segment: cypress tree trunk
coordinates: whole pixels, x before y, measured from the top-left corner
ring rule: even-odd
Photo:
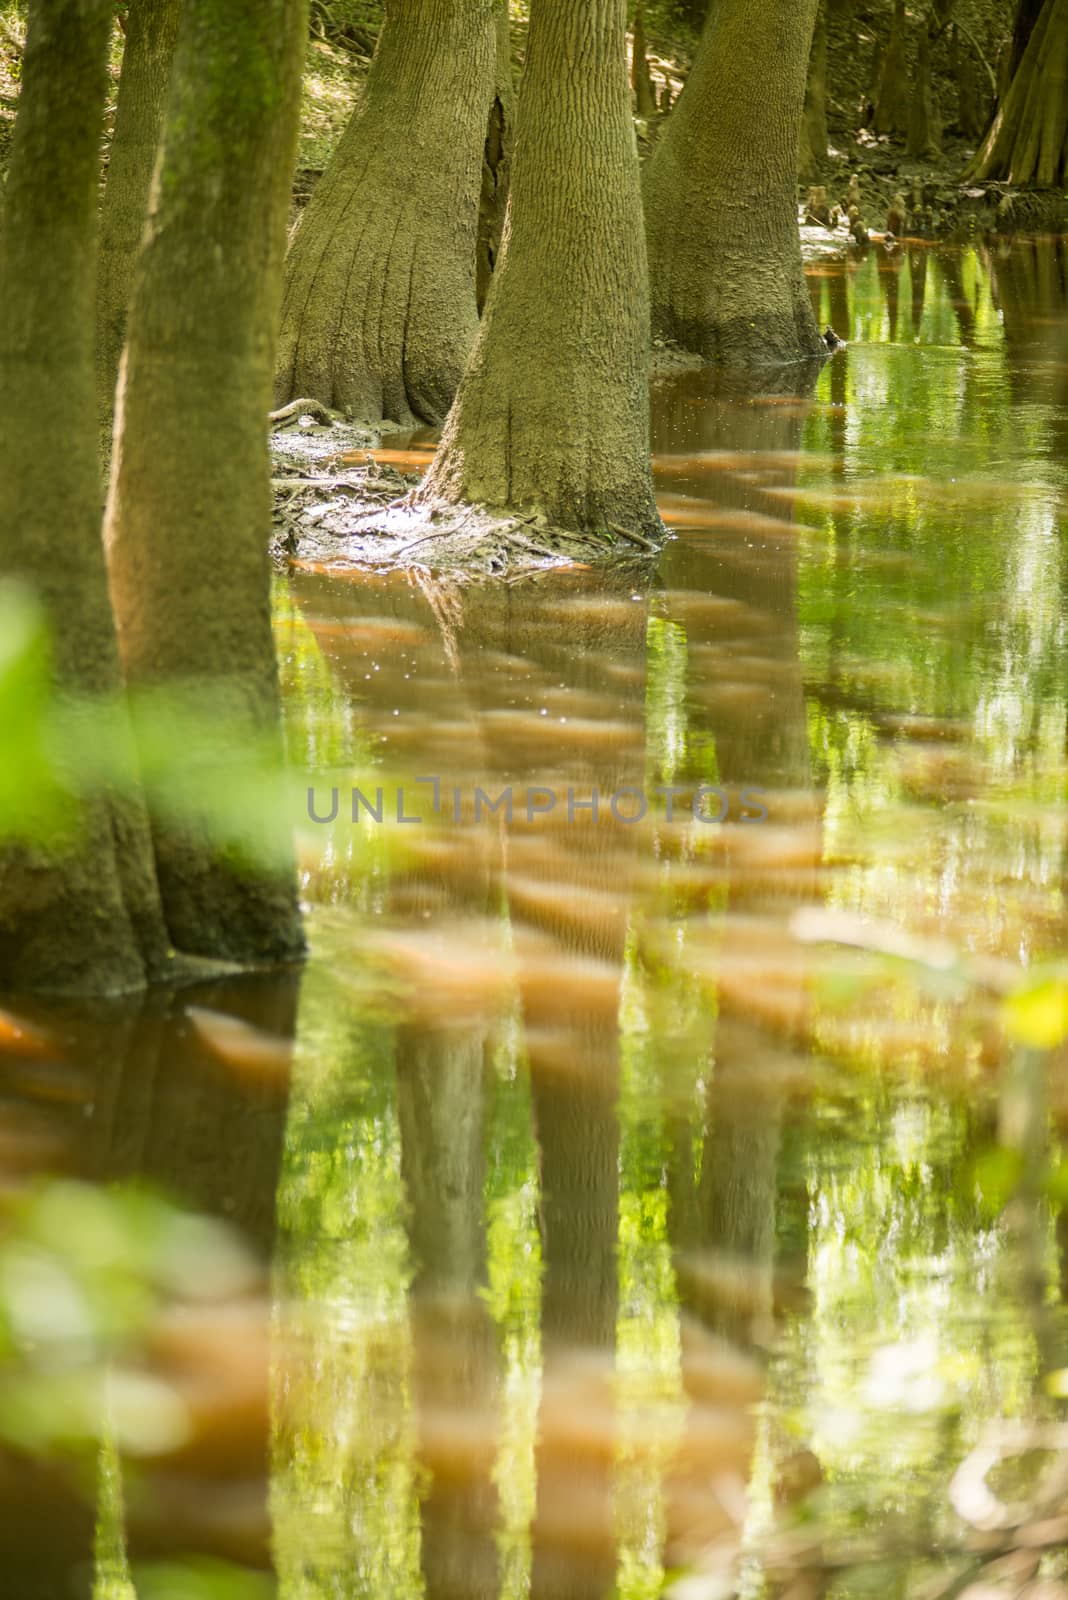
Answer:
[[[967,140],[978,140],[985,130],[988,113],[983,110],[983,92],[980,86],[973,49],[968,41],[963,41],[957,29],[953,31],[954,76],[957,84],[957,119],[961,134]]]
[[[939,118],[935,106],[931,67],[931,42],[928,26],[925,20],[920,29],[916,70],[909,109],[907,151],[910,156],[936,158],[941,152],[941,134]]]
[[[1018,186],[1054,187],[1068,181],[1068,0],[1046,0],[1005,100],[999,108],[985,140],[965,174],[965,180],[1002,180]]]
[[[516,148],[502,254],[474,353],[448,420],[439,452],[415,502],[421,506],[469,502],[500,510],[533,509],[561,528],[602,531],[614,523],[657,534],[661,528],[653,494],[648,445],[648,329],[646,268],[637,159],[626,70],[626,0],[534,0],[518,116]]]
[[[268,543],[271,509],[266,429],[290,180],[295,152],[306,0],[187,0],[175,62],[154,201],[139,259],[117,404],[116,445],[106,531],[112,593],[128,675],[139,687],[163,688],[180,703],[225,714],[236,737],[280,753],[279,698],[270,616]],[[193,817],[181,825],[159,814],[152,822],[166,920],[176,944],[193,953],[244,962],[286,959],[302,949],[286,817],[263,823],[255,841],[258,866],[222,856]],[[207,783],[228,781],[216,762]]]
[[[805,286],[798,229],[796,194],[800,129],[817,0],[720,0],[711,13],[691,76],[647,169],[645,184],[654,332],[710,359],[735,364],[786,361],[816,354],[823,349]]]
[[[828,134],[826,112],[827,32],[826,6],[822,3],[819,8],[809,65],[805,103],[802,121],[799,163],[799,175],[806,182],[818,179],[828,154]]]
[[[135,261],[148,206],[149,190],[155,163],[172,60],[181,12],[181,0],[134,0],[129,9],[113,139],[101,215],[100,256],[97,296],[97,376],[100,412],[104,429],[110,431],[114,393],[123,343]]]
[[[496,78],[489,114],[483,157],[482,186],[479,213],[477,260],[477,305],[480,316],[484,309],[499,253],[507,205],[514,140],[515,96],[512,79],[510,18],[508,5],[498,0]]]
[[[908,85],[906,55],[906,25],[905,0],[895,0],[889,37],[882,57],[875,100],[874,129],[877,134],[905,133],[908,123]]]
[[[55,632],[54,672],[63,697],[106,696],[116,700],[116,738],[129,738],[121,705],[122,682],[101,541],[93,349],[98,162],[111,14],[108,0],[36,0],[32,6],[0,242],[0,572],[22,578],[38,592]],[[72,843],[0,850],[0,987],[107,993],[138,988],[166,961],[167,945],[155,882],[147,824],[139,803],[108,796],[87,803]]]
[[[1032,33],[1039,19],[1045,0],[1019,0],[1015,16],[1009,63],[1010,81],[1020,66]]]
[[[449,409],[477,332],[476,255],[487,113],[495,99],[498,9],[495,0],[390,0],[364,95],[308,206],[288,253],[275,390],[277,404],[308,395],[366,421],[441,422]]]
[[[631,85],[635,95],[635,104],[638,117],[646,121],[656,115],[657,105],[648,58],[644,19],[644,0],[639,0],[635,15],[632,36],[631,65]]]

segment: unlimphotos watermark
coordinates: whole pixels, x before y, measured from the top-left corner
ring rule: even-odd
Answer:
[[[595,788],[588,792],[548,785],[507,786],[494,793],[478,784],[469,789],[445,785],[439,777],[416,777],[413,784],[430,786],[430,793],[406,791],[404,787],[364,790],[353,786],[349,792],[346,814],[354,825],[363,822],[423,825],[428,819],[410,806],[429,799],[433,814],[460,824],[497,816],[512,824],[518,817],[530,824],[554,814],[568,825],[596,823],[610,819],[620,825],[640,824],[654,812],[672,823],[688,813],[697,824],[714,825],[726,823],[759,824],[769,821],[769,811],[762,798],[768,791],[748,786],[735,791],[712,785],[656,785],[651,794],[642,788],[626,786],[608,793]],[[324,804],[313,785],[307,789],[308,820],[323,826],[337,822],[342,814],[342,791],[335,785],[329,791],[329,804]]]

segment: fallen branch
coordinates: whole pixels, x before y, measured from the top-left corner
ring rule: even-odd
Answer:
[[[314,415],[320,422],[329,424],[334,420],[335,414],[319,401],[309,398],[295,400],[268,414],[268,421],[275,424],[282,423],[305,414]]]
[[[363,486],[344,478],[330,478],[318,477],[310,478],[296,477],[271,479],[271,487],[273,491],[300,491],[325,488],[347,491],[356,494],[363,494]]]
[[[617,524],[608,524],[610,531],[630,541],[651,554],[657,554],[657,546],[642,535]]]

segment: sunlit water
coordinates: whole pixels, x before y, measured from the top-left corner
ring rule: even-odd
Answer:
[[[315,773],[314,812],[296,814],[314,958],[300,979],[219,986],[125,1020],[40,1015],[44,1042],[6,1038],[0,1148],[12,1191],[40,1170],[101,1180],[146,1175],[191,1210],[227,1220],[248,1249],[248,1274],[178,1294],[128,1359],[155,1382],[129,1444],[121,1415],[89,1471],[2,1462],[0,1517],[12,1596],[95,1592],[98,1600],[138,1595],[332,1597],[701,1597],[798,1592],[849,1594],[911,1594],[929,1554],[963,1545],[948,1486],[993,1420],[1057,1418],[1068,1352],[1062,1302],[1068,1271],[1059,1146],[1068,1090],[1061,1059],[1012,1050],[1000,1025],[1000,991],[1064,945],[1066,835],[1068,250],[1048,241],[954,252],[921,249],[823,269],[809,280],[820,317],[851,341],[808,386],[784,379],[731,388],[694,373],[655,386],[652,437],[663,511],[675,534],[654,577],[575,570],[488,591],[443,590],[424,578],[296,571],[277,595],[289,753]]]

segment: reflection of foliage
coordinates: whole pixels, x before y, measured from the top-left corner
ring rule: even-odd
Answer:
[[[68,1181],[54,1181],[19,1199],[0,1242],[0,1438],[23,1450],[45,1454],[92,1445],[106,1434],[129,1454],[152,1453],[166,1440],[181,1439],[186,1424],[180,1397],[138,1364],[138,1346],[162,1306],[173,1299],[203,1301],[243,1292],[256,1277],[255,1268],[231,1230],[222,1223],[180,1211],[160,1196],[135,1188],[104,1189]]]
[[[278,1198],[278,1269],[293,1316],[287,1317],[286,1342],[294,1350],[279,1403],[272,1496],[279,1576],[290,1599],[318,1595],[328,1573],[348,1569],[354,1594],[419,1594],[418,1509],[410,1411],[410,1343],[407,1321],[407,1291],[410,1278],[390,1027],[363,1024],[313,966],[304,989],[283,1169]]]

